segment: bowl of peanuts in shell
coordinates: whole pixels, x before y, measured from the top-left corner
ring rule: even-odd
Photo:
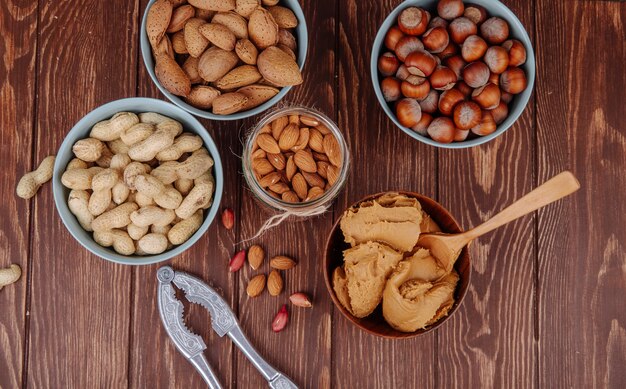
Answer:
[[[97,108],[86,115],[70,130],[58,151],[53,172],[53,192],[56,208],[70,234],[85,248],[101,258],[118,263],[132,265],[152,264],[173,258],[192,246],[208,229],[218,210],[223,188],[223,172],[219,153],[211,137],[203,126],[190,114],[170,103],[150,98],[128,98],[110,102]]]

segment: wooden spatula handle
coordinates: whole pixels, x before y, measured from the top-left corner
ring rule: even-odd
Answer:
[[[573,174],[568,171],[564,171],[538,187],[502,211],[486,222],[463,234],[470,241],[503,225],[534,211],[575,192],[580,188],[580,184]]]

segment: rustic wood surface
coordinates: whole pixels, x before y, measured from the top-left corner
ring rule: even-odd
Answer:
[[[240,174],[241,138],[257,118],[227,123],[202,120],[219,147],[224,166],[225,183],[222,207],[233,207],[239,222],[233,231],[225,231],[217,221],[195,246],[170,264],[201,276],[217,287],[239,315],[244,331],[267,359],[305,388],[524,387],[626,387],[626,143],[625,107],[626,3],[615,1],[504,0],[523,22],[535,44],[538,67],[535,94],[521,118],[505,135],[486,145],[463,151],[444,151],[418,143],[398,130],[377,105],[369,76],[369,56],[378,26],[400,0],[335,0],[301,1],[309,28],[309,47],[304,84],[288,93],[284,102],[314,106],[337,121],[351,147],[353,166],[348,183],[330,213],[305,223],[286,224],[258,239],[269,255],[287,254],[299,259],[299,267],[285,274],[286,290],[279,298],[246,299],[245,283],[254,273],[248,267],[233,276],[226,271],[230,255],[247,245],[237,244],[258,228],[266,216],[247,189]],[[2,144],[0,183],[0,266],[18,263],[24,271],[21,281],[0,291],[0,388],[204,387],[201,378],[174,348],[162,328],[156,307],[156,265],[135,268],[107,263],[90,254],[71,238],[56,214],[49,184],[30,203],[14,196],[17,179],[47,155],[55,153],[68,130],[87,112],[108,101],[131,96],[163,97],[153,85],[139,56],[138,27],[148,0],[122,1],[79,0],[71,2],[8,0],[0,3],[0,97],[0,137]],[[416,191],[441,201],[464,227],[475,226],[539,184],[565,168],[575,172],[583,188],[573,196],[489,234],[471,245],[473,276],[468,295],[457,313],[435,333],[415,339],[395,342],[374,337],[354,328],[332,305],[325,289],[320,266],[325,238],[335,218],[350,203],[370,193],[394,189]],[[263,379],[228,340],[219,338],[211,331],[207,312],[191,305],[186,320],[210,345],[206,355],[226,387],[263,388]],[[302,290],[314,296],[313,310],[291,309],[290,325],[280,334],[271,333],[269,322],[289,293]]]

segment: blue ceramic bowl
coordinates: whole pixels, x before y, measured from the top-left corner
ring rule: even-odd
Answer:
[[[184,99],[169,92],[160,84],[156,77],[154,70],[155,65],[151,47],[147,36],[146,27],[146,18],[149,9],[156,0],[150,0],[145,10],[141,26],[140,37],[140,43],[143,61],[148,72],[152,80],[163,94],[172,102],[183,109],[197,116],[214,120],[238,120],[253,116],[262,112],[268,109],[280,101],[292,87],[290,86],[281,88],[277,95],[261,105],[246,111],[239,112],[229,115],[216,115],[209,111],[199,109],[187,103]],[[298,25],[294,31],[294,35],[297,41],[297,62],[301,71],[304,66],[306,58],[308,46],[308,35],[306,21],[301,7],[298,0],[281,0],[280,5],[287,7],[293,11],[298,20]]]
[[[489,135],[469,140],[447,144],[437,142],[427,136],[423,136],[400,124],[394,112],[384,98],[380,86],[380,81],[377,65],[379,57],[387,50],[384,46],[384,39],[389,28],[397,23],[397,18],[401,11],[408,7],[413,6],[421,7],[430,11],[433,15],[436,8],[437,0],[406,0],[390,13],[379,29],[373,45],[370,64],[373,86],[378,100],[388,117],[403,131],[414,139],[430,145],[443,148],[458,149],[472,147],[486,143],[499,136],[511,127],[520,116],[528,103],[533,91],[535,80],[535,56],[531,41],[523,25],[511,10],[499,1],[495,0],[472,0],[467,2],[483,6],[487,10],[489,17],[494,16],[500,17],[508,22],[510,27],[510,37],[522,41],[527,51],[527,62],[520,67],[526,72],[528,83],[527,88],[520,94],[515,96],[509,105],[509,116],[497,127],[496,131]]]
[[[213,140],[201,123],[191,115],[183,110],[169,103],[159,100],[147,98],[128,98],[110,102],[95,109],[82,118],[68,133],[60,147],[55,162],[52,182],[54,200],[58,212],[64,224],[70,233],[81,245],[94,254],[112,262],[130,265],[145,265],[165,261],[180,254],[194,244],[208,229],[218,211],[223,189],[223,174],[221,161],[219,153]],[[138,112],[156,112],[181,122],[185,131],[191,132],[200,136],[214,161],[213,173],[215,180],[215,189],[212,207],[205,211],[204,220],[200,228],[186,242],[158,255],[140,256],[127,256],[121,255],[109,248],[102,247],[93,240],[92,233],[86,231],[81,227],[76,218],[69,210],[67,202],[70,190],[61,184],[61,177],[69,161],[74,158],[72,147],[76,141],[88,137],[91,129],[97,122],[108,119],[119,111]]]

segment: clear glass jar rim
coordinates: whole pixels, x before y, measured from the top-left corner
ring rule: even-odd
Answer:
[[[247,135],[244,148],[242,159],[244,177],[249,187],[255,196],[269,206],[282,211],[303,211],[325,205],[332,202],[343,188],[349,172],[349,168],[351,163],[349,150],[346,141],[336,123],[323,113],[315,109],[303,106],[295,105],[276,109],[264,116],[252,129]],[[320,197],[312,201],[297,203],[291,203],[276,198],[272,196],[263,188],[259,184],[252,170],[250,157],[252,153],[253,141],[264,126],[279,117],[291,114],[299,114],[305,116],[312,116],[319,120],[328,128],[338,141],[342,154],[343,162],[339,176],[336,183]]]

